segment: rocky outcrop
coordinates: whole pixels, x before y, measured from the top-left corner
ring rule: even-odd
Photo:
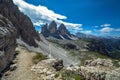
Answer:
[[[34,28],[32,23],[29,17],[25,15],[21,12],[19,10],[17,6],[15,5],[14,4],[12,0],[0,0],[0,14],[1,14],[10,20],[16,29],[17,31],[17,38],[19,38],[19,37],[25,42],[31,46],[37,47],[38,46],[36,42],[34,41],[37,40],[39,41],[40,39],[39,35]]]
[[[49,25],[45,24],[42,28],[41,34],[42,32],[43,36],[48,37],[52,36],[53,37],[57,39],[64,39],[71,40],[72,38],[72,36],[68,30],[67,30],[65,25],[63,24],[61,24],[57,29],[57,25],[55,21],[52,21]]]
[[[16,43],[16,29],[15,28],[10,21],[1,15],[0,16],[0,72],[4,69],[5,69],[8,64],[12,61],[15,51]],[[2,0],[4,1],[6,0]]]
[[[118,69],[112,70],[112,71],[107,73],[106,76],[105,80],[120,80],[120,68],[116,68]]]
[[[46,24],[42,27],[41,32],[45,37],[49,37],[50,33],[48,29],[48,24]]]
[[[113,65],[111,60],[109,59],[99,59],[101,58],[93,60],[88,60],[84,63],[87,63],[83,66],[75,66],[71,65],[69,66],[65,66],[62,70],[58,71],[56,71],[56,70],[53,66],[52,68],[52,64],[56,63],[56,61],[60,62],[58,60],[54,59],[50,59],[44,60],[38,63],[37,65],[33,66],[31,70],[37,74],[41,76],[38,78],[45,80],[119,80],[120,78],[120,68],[118,68],[116,69]]]
[[[79,70],[81,75],[86,79],[84,80],[105,80],[106,76],[107,73],[112,70],[113,66],[112,61],[108,59],[109,60],[103,59],[97,59],[93,60],[88,60],[85,62],[85,66],[81,66]]]
[[[51,65],[57,70],[55,71],[59,71],[64,67],[63,63],[63,60],[62,59],[58,59]]]
[[[58,29],[58,32],[59,34],[64,36],[65,35],[69,35],[70,37],[70,33],[66,28],[64,24],[61,24]]]
[[[109,68],[113,66],[112,60],[108,59],[109,60],[105,59],[103,59],[97,58],[99,59],[91,60],[86,60],[84,65],[87,66],[100,66],[100,65],[105,67],[109,67]]]
[[[39,74],[39,79],[42,80],[54,80],[56,72],[55,68],[51,66],[53,65],[52,64],[57,60],[53,59],[46,59],[48,60],[44,60],[38,63],[38,64],[34,66],[33,65],[31,69],[34,73]]]
[[[49,27],[49,31],[52,35],[53,32],[53,34],[57,32],[57,23],[56,25],[55,21],[53,21],[50,23],[48,29]]]

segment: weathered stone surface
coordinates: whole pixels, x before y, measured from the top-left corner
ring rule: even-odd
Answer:
[[[21,37],[23,41],[30,45],[31,46],[37,47],[38,46],[36,42],[35,43],[35,39],[39,41],[40,39],[39,35],[34,28],[32,23],[29,17],[25,15],[21,12],[19,10],[17,6],[15,5],[14,4],[12,0],[0,0],[0,14],[2,14],[2,15],[10,20],[16,29],[17,31],[17,37]]]
[[[15,26],[14,28],[12,24],[9,20],[8,22],[8,19],[7,19],[1,15],[0,16],[0,72],[10,63],[13,58],[15,52],[16,42],[16,31]]]
[[[108,59],[103,59],[97,58],[99,59],[91,60],[86,60],[85,62],[85,66],[100,66],[109,67],[109,68],[113,66],[112,60]]]
[[[56,71],[52,66],[52,64],[57,60],[53,59],[46,59],[48,60],[43,60],[38,63],[37,65],[33,66],[32,66],[31,70],[37,74],[41,75],[40,76],[40,80],[54,80],[54,78]]]
[[[58,29],[58,33],[61,35],[69,35],[70,37],[70,33],[66,28],[64,24],[61,24]]]
[[[58,59],[51,65],[57,70],[55,71],[59,71],[64,67],[63,63],[63,60],[59,59]]]
[[[72,36],[68,30],[67,30],[65,25],[63,24],[61,24],[57,29],[57,25],[55,21],[52,21],[49,25],[49,27],[46,23],[42,28],[42,29],[41,33],[43,34],[43,36],[47,37],[51,36],[57,39],[66,39],[71,40]]]
[[[120,80],[120,68],[113,70],[107,73],[105,80]]]
[[[49,25],[49,32],[52,33],[56,33],[57,31],[57,25],[55,21],[52,21]]]
[[[50,34],[48,29],[48,25],[46,24],[42,27],[41,32],[45,37],[48,37]]]

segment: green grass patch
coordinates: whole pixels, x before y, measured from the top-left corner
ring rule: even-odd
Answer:
[[[59,77],[60,74],[62,78],[62,80],[83,80],[82,76],[78,75],[77,73],[66,70],[63,69],[57,73],[56,74],[55,76],[56,78]]]
[[[106,59],[111,58],[107,56],[97,52],[92,51],[88,51],[84,53],[87,53],[85,54],[93,55],[97,58],[101,58],[104,59],[105,58]]]
[[[114,66],[116,67],[120,67],[120,63],[119,65],[120,60],[117,60],[113,59],[112,61]]]
[[[33,63],[36,64],[40,61],[43,60],[47,59],[47,56],[42,54],[43,53],[38,53],[38,51],[34,57],[33,55]]]

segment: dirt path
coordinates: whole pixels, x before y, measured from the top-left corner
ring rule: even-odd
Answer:
[[[6,77],[5,76],[1,79],[4,80],[38,80],[37,77],[38,76],[31,71],[31,66],[33,65],[32,61],[32,57],[36,54],[35,53],[27,51],[27,50],[21,47],[18,47],[16,50],[20,52],[17,57],[18,60],[17,65],[17,69],[15,71],[11,71],[9,75]]]

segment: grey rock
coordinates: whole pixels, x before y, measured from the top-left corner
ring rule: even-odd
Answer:
[[[85,62],[85,66],[98,66],[111,67],[113,66],[112,60],[108,59],[103,59],[97,58],[99,59],[91,60],[86,60]]]
[[[35,28],[34,28],[32,23],[30,19],[27,15],[25,15],[21,12],[19,10],[17,6],[15,5],[14,4],[12,0],[0,0],[0,14],[2,14],[2,15],[10,20],[16,29],[17,31],[17,36],[16,34],[17,38],[21,37],[23,41],[30,45],[31,46],[37,47],[39,45],[34,41],[37,40],[39,41],[40,39],[38,32],[36,32]]]
[[[11,62],[15,53],[16,41],[16,29],[15,28],[10,21],[1,15],[0,16],[0,72],[4,69],[5,69],[7,65]]]
[[[57,29],[57,25],[55,21],[52,21],[49,25],[49,27],[46,23],[42,28],[41,34],[42,33],[44,37],[50,37],[51,36],[55,38],[56,39],[63,39],[72,40],[70,39],[74,36],[71,34],[70,33],[67,29],[65,25],[62,23]]]
[[[57,25],[55,21],[52,21],[49,25],[49,32],[52,33],[56,33],[57,31]]]
[[[113,70],[107,73],[106,76],[105,80],[120,80],[120,68]]]
[[[55,71],[59,71],[64,67],[63,63],[63,60],[59,59],[55,59],[57,60],[51,65],[57,70]]]
[[[66,28],[64,24],[61,24],[58,29],[58,33],[61,35],[70,35],[70,33]]]

